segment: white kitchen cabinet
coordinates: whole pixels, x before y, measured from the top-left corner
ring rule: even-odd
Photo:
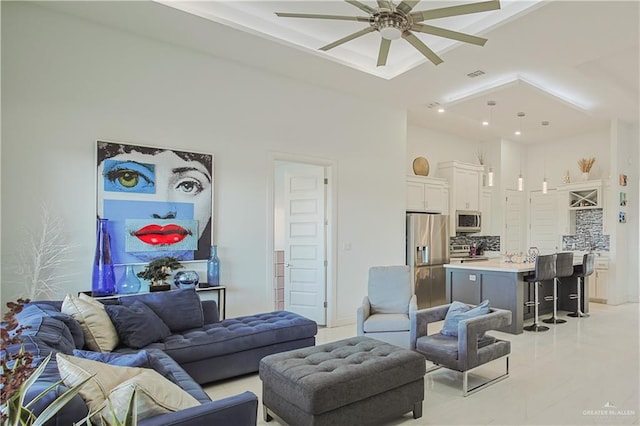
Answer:
[[[607,301],[607,296],[609,267],[609,263],[608,259],[596,258],[595,271],[593,275],[589,277],[589,300],[593,302],[606,303]]]
[[[446,198],[447,194],[446,190],[447,184],[446,180],[437,178],[423,177],[416,177],[412,176],[407,178],[406,186],[407,198],[406,210],[409,211],[419,212],[446,213]]]
[[[481,192],[481,197],[480,210],[482,214],[481,231],[480,235],[494,235],[493,231],[492,216],[492,188],[483,188]]]
[[[448,181],[449,185],[449,204],[448,213],[450,216],[450,235],[455,237],[455,214],[457,210],[470,211],[480,211],[480,195],[482,179],[482,174],[485,168],[481,165],[473,164],[456,161],[449,161],[438,163],[438,175]]]
[[[558,230],[560,238],[564,235],[574,235],[576,231],[575,228],[575,210],[602,208],[605,206],[602,195],[602,180],[593,180],[591,181],[585,181],[574,183],[559,185],[557,189],[558,199]]]
[[[464,169],[465,168],[457,168],[455,171],[455,176],[454,181],[456,186],[455,191],[455,209],[457,210],[480,211],[480,199],[479,195],[481,174],[477,171]]]

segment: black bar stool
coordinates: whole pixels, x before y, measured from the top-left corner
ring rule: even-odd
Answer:
[[[595,253],[588,253],[583,256],[583,261],[582,265],[576,265],[574,268],[574,272],[573,276],[577,277],[577,293],[571,294],[569,295],[569,299],[576,299],[577,306],[576,308],[576,312],[567,314],[568,316],[575,317],[588,317],[589,314],[582,312],[581,306],[589,301],[583,300],[581,288],[586,284],[585,278],[593,274],[595,267]]]
[[[553,313],[551,317],[543,320],[544,323],[557,324],[566,323],[566,320],[557,317],[557,309],[558,293],[557,286],[560,278],[573,276],[574,272],[573,263],[573,252],[563,252],[561,253],[557,253],[556,264],[556,277],[554,278],[553,291],[553,295],[545,297],[546,302],[547,301],[553,300]]]
[[[541,282],[543,281],[555,279],[556,275],[556,254],[537,256],[535,264],[535,274],[526,276],[525,275],[524,280],[529,283],[534,283],[534,302],[526,302],[526,306],[534,306],[534,321],[532,325],[523,327],[524,330],[538,332],[550,330],[549,328],[539,324],[539,293],[538,288]]]

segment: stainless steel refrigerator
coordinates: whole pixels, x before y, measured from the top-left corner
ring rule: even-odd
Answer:
[[[446,304],[445,271],[443,265],[449,262],[449,219],[448,215],[419,213],[407,213],[406,225],[407,239],[406,263],[411,267],[412,275],[414,279],[414,288],[419,309]]]

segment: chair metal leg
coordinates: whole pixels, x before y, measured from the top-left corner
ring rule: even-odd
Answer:
[[[581,306],[582,303],[587,303],[586,301],[582,302],[581,289],[581,284],[584,285],[585,281],[585,277],[578,277],[577,284],[577,295],[576,299],[577,303],[576,312],[572,313],[569,313],[568,316],[573,317],[581,318],[582,317],[589,317],[590,315],[582,311]]]
[[[549,328],[545,326],[539,324],[539,314],[538,316],[539,308],[539,303],[538,290],[539,282],[535,282],[534,293],[534,322],[532,325],[523,327],[523,329],[527,331],[540,332],[549,330]]]
[[[481,390],[486,387],[496,383],[505,379],[509,376],[509,357],[507,354],[506,359],[506,372],[503,374],[487,381],[473,388],[468,389],[468,373],[474,369],[463,372],[463,396],[465,397]]]
[[[548,318],[543,320],[544,323],[557,324],[566,323],[566,320],[557,317],[557,303],[558,299],[557,292],[557,284],[558,278],[554,278],[553,289],[553,294],[552,298],[553,302],[553,312],[552,316]]]

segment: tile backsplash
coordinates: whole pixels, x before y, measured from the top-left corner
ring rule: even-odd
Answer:
[[[563,236],[563,250],[582,250],[609,251],[610,245],[610,239],[609,235],[603,235],[602,231],[603,217],[603,209],[584,209],[575,211],[575,224],[576,230],[575,235]]]
[[[500,251],[500,236],[480,236],[462,235],[458,235],[450,238],[450,244],[458,244],[471,245],[475,243],[476,245],[482,242],[484,242],[486,246],[485,251]]]

